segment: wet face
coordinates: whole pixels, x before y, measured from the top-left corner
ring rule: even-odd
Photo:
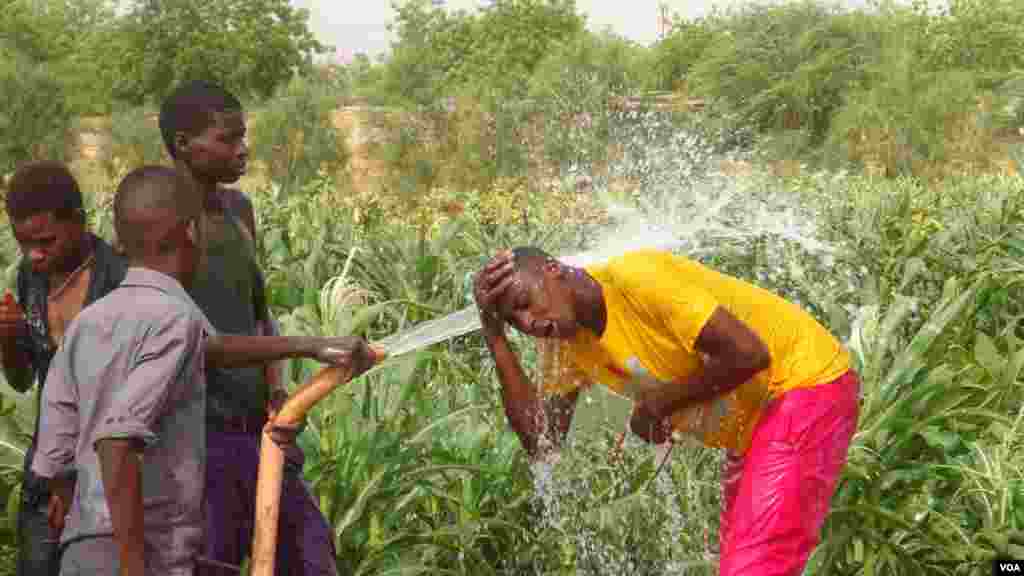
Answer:
[[[574,337],[578,328],[576,320],[571,291],[560,276],[560,270],[557,265],[550,265],[541,270],[522,270],[515,272],[516,278],[498,303],[498,309],[507,322],[521,332],[534,337],[568,339]]]
[[[213,114],[212,122],[200,135],[185,139],[184,148],[181,154],[197,176],[214,183],[234,183],[247,171],[248,151],[246,141],[246,128],[244,112],[223,112]]]
[[[34,272],[48,274],[64,270],[77,252],[85,231],[84,224],[79,218],[58,218],[52,211],[35,215],[13,223],[13,234],[21,249],[23,254],[29,261]]]

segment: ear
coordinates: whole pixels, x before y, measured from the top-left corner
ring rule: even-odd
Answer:
[[[541,269],[546,274],[557,276],[563,276],[565,272],[564,268],[558,260],[550,259],[546,259],[543,264]]]
[[[182,131],[177,131],[174,136],[173,143],[176,157],[180,157],[189,153],[191,145],[191,141],[187,134]]]
[[[192,219],[189,223],[186,232],[188,240],[195,246],[200,246],[200,233],[197,219]]]

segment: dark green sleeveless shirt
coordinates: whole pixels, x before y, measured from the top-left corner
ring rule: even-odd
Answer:
[[[202,234],[206,245],[203,258],[199,265],[191,292],[193,298],[219,333],[241,335],[255,335],[265,307],[262,276],[254,243],[231,202],[225,202],[226,206],[222,213],[205,213]],[[213,421],[238,418],[259,419],[264,416],[269,395],[265,379],[264,367],[207,370],[207,415]]]

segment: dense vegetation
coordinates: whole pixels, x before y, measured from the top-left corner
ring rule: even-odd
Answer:
[[[650,215],[679,215],[684,230],[723,194],[735,195],[713,219],[726,229],[695,234],[687,250],[708,263],[785,294],[808,307],[849,345],[864,381],[862,421],[810,574],[983,575],[993,555],[1024,557],[1024,330],[1024,181],[1016,174],[1017,131],[1024,119],[1024,1],[953,0],[942,11],[885,3],[854,12],[807,1],[753,6],[674,24],[671,34],[648,48],[607,33],[589,31],[572,0],[500,0],[482,12],[443,12],[424,1],[404,2],[396,10],[397,41],[386,58],[320,62],[303,14],[282,1],[135,2],[122,14],[101,0],[0,1],[0,91],[9,104],[0,111],[0,174],[29,157],[66,157],[87,189],[95,228],[110,237],[109,191],[126,169],[164,157],[150,111],[174,80],[197,75],[218,79],[245,96],[251,115],[252,174],[241,183],[256,203],[271,303],[289,334],[363,334],[373,340],[469,306],[470,275],[495,249],[526,242],[569,253],[593,246],[631,205]],[[530,469],[502,411],[494,372],[479,337],[470,335],[406,356],[366,376],[316,409],[302,443],[309,457],[306,473],[335,531],[341,573],[562,574],[715,573],[719,454],[683,444],[662,470],[651,451],[634,443],[618,460],[608,454],[621,422],[601,417],[622,407],[597,393],[578,418],[576,441],[554,470]],[[1,386],[0,485],[8,503],[0,550],[9,558],[21,457],[32,418],[32,400]],[[354,102],[377,106],[360,117],[382,137],[351,147],[335,109]],[[83,158],[73,146],[82,117],[99,114],[111,139],[96,158]],[[814,225],[794,236],[750,222],[785,209]],[[17,249],[6,231],[0,252],[10,287]],[[674,92],[670,107],[637,97],[651,91]],[[297,383],[316,367],[294,362],[290,374]],[[209,23],[230,21],[234,34],[213,35]],[[800,238],[834,246],[830,252]],[[703,100],[697,112],[685,100]]]

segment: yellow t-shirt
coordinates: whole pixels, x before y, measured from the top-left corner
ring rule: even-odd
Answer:
[[[625,254],[587,270],[601,286],[608,313],[606,328],[600,339],[591,331],[583,330],[548,356],[542,357],[546,392],[564,394],[588,382],[599,382],[618,394],[639,400],[645,391],[682,382],[702,365],[702,358],[694,343],[716,306],[722,306],[757,333],[766,344],[771,354],[771,366],[728,394],[671,416],[674,430],[694,435],[707,446],[726,448],[744,454],[763,405],[788,390],[828,383],[849,369],[849,354],[839,341],[803,309],[759,287],[722,274],[689,259],[663,251],[643,250]]]

